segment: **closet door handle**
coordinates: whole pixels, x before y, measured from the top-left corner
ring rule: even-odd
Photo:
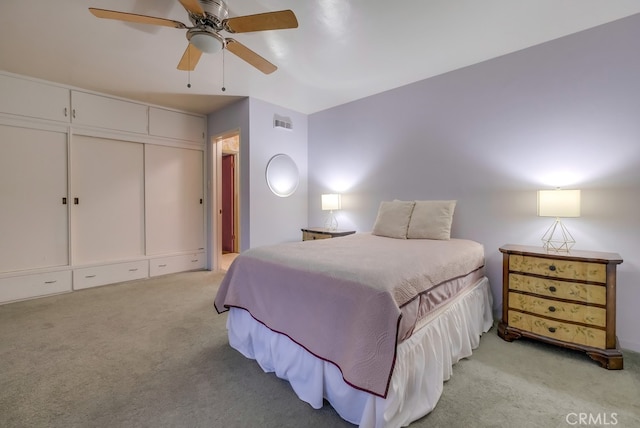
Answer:
[[[66,106],[64,109],[64,117],[68,117],[68,109]]]
[[[62,197],[62,203],[63,205],[67,205],[67,199],[66,197]]]
[[[80,198],[76,197],[74,199],[74,205],[79,205],[79,199]]]
[[[76,110],[74,109],[72,109],[72,118],[75,119],[76,117]]]

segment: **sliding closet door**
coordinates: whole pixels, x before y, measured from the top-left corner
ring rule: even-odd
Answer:
[[[146,144],[145,151],[146,202],[146,247],[148,255],[158,255],[189,251],[196,251],[204,249],[204,215],[203,192],[203,154],[201,150],[188,149]]]
[[[71,187],[72,261],[74,265],[129,259],[144,255],[144,174],[143,145],[138,143],[73,135],[71,147]]]
[[[0,272],[15,271],[29,269],[68,265],[68,207],[63,203],[67,196],[67,133],[0,125]]]

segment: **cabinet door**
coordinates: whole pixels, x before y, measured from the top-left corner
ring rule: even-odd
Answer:
[[[62,203],[67,194],[67,134],[65,133],[0,125],[0,272],[68,265],[68,207]]]
[[[71,184],[72,222],[72,261],[74,265],[99,262],[128,259],[144,255],[144,208],[143,167],[143,144],[81,136],[73,136],[71,147]]]
[[[34,117],[43,119],[69,122],[70,91],[64,88],[19,78],[8,76],[0,75],[0,112],[24,116]]]
[[[205,133],[205,119],[201,116],[194,115],[152,107],[149,108],[149,134],[152,135],[176,139],[191,141],[199,143],[204,143]]]
[[[75,91],[72,91],[71,95],[72,99],[72,122],[76,124],[90,126],[136,133],[146,134],[148,129],[148,107],[145,105],[87,93]]]
[[[203,151],[152,145],[146,145],[145,150],[146,245],[147,256],[204,249],[204,206],[202,202],[203,194]]]

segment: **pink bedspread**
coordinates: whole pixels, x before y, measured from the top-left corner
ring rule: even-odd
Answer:
[[[223,312],[232,307],[244,308],[257,320],[276,332],[284,334],[319,358],[332,362],[340,368],[345,382],[354,387],[385,398],[395,361],[397,342],[412,332],[416,322],[401,322],[404,308],[452,279],[461,278],[478,271],[484,266],[484,253],[482,245],[473,241],[454,239],[447,241],[423,240],[401,240],[365,234],[356,234],[332,239],[290,243],[252,249],[241,254],[231,266],[220,286],[215,302],[216,311]]]

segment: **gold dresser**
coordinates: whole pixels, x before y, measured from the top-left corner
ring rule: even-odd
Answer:
[[[502,318],[499,323],[498,336],[509,342],[523,336],[571,349],[583,351],[607,369],[623,369],[623,359],[616,337],[616,267],[623,261],[618,254],[586,251],[571,251],[567,253],[548,251],[541,247],[514,245],[504,245],[499,249],[503,254],[503,303]]]

